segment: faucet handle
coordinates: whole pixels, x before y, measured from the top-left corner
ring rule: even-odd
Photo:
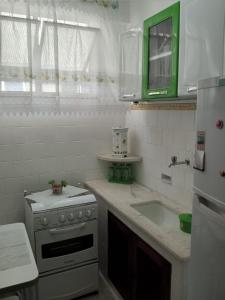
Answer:
[[[177,161],[177,156],[171,156],[171,160],[174,165]]]

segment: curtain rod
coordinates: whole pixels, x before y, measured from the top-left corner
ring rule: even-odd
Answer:
[[[36,21],[41,22],[39,21],[55,24],[64,25],[72,27],[80,28],[89,30],[93,30],[97,31],[101,29],[98,27],[91,26],[85,23],[76,22],[60,20],[55,21],[55,20],[47,18],[38,17],[36,18],[32,16],[29,19],[26,15],[7,13],[9,12],[1,12],[0,15],[1,18],[13,19],[18,20],[23,20]]]

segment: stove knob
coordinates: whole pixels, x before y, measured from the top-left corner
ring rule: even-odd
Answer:
[[[47,217],[43,217],[41,220],[41,224],[45,226],[49,225],[48,224],[48,220]]]
[[[78,213],[78,217],[80,220],[83,216],[83,213],[84,212],[80,211]]]
[[[64,223],[66,220],[66,218],[64,214],[63,214],[59,216],[59,221],[60,223]]]
[[[67,217],[69,221],[75,220],[74,219],[74,215],[71,211],[71,213],[69,213]]]
[[[89,209],[87,210],[86,211],[86,215],[88,218],[91,217],[92,213],[93,212]]]

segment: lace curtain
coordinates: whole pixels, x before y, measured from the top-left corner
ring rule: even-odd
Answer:
[[[1,0],[0,5],[0,99],[6,104],[18,105],[23,104],[42,105],[51,104],[77,104],[79,100],[93,103],[112,103],[118,101],[119,43],[119,34],[126,26],[117,0],[100,1],[82,0]]]

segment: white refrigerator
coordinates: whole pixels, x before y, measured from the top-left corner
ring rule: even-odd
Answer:
[[[195,169],[194,176],[194,191],[193,212],[191,246],[191,252],[188,287],[188,300],[225,300],[225,78],[213,78],[201,81],[198,85],[197,106],[196,123],[197,121],[195,160],[194,165]]]

